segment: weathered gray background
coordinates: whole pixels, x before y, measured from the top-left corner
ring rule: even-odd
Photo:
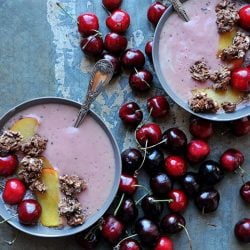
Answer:
[[[69,17],[65,16],[55,4],[58,0],[0,0],[0,115],[4,114],[8,109],[21,102],[31,98],[43,96],[59,96],[81,101],[87,85],[88,74],[94,62],[84,57],[79,47],[79,36],[76,25]],[[245,205],[239,197],[238,192],[241,182],[240,176],[231,174],[227,176],[218,187],[221,194],[221,203],[218,211],[211,215],[201,216],[191,203],[184,215],[187,221],[187,226],[192,238],[194,250],[242,250],[250,249],[250,245],[240,245],[233,236],[233,226],[241,218],[250,216],[250,207]],[[117,139],[121,150],[134,145],[133,132],[126,129],[121,123],[117,115],[118,108],[124,102],[135,98],[144,110],[146,97],[158,93],[164,93],[161,89],[155,88],[145,96],[132,94],[128,84],[128,75],[123,74],[114,79],[108,88],[97,100],[93,109],[103,118]],[[35,238],[21,232],[12,247],[3,242],[14,238],[17,230],[11,228],[7,223],[0,227],[0,249],[15,249],[19,250],[40,249],[80,249],[73,237],[56,239]],[[147,20],[146,15],[148,6],[154,0],[125,0],[122,7],[130,13],[132,21],[130,29],[126,34],[129,40],[129,47],[134,47],[144,49],[145,43],[153,37],[153,29]],[[217,133],[210,142],[213,152],[210,158],[218,159],[221,153],[228,147],[236,147],[243,151],[246,157],[246,163],[244,167],[250,171],[249,163],[250,159],[249,151],[250,143],[249,136],[244,138],[236,138],[227,133],[228,124],[219,124],[217,128]],[[100,30],[105,34],[107,30],[105,26],[106,13],[101,6],[101,0],[76,0],[72,1],[62,0],[61,2],[69,12],[76,17],[82,12],[95,12],[99,17],[101,26]],[[166,119],[158,121],[164,129],[174,125],[186,130],[188,122],[189,115],[178,107],[172,104],[171,115]],[[180,235],[173,237],[176,250],[188,249],[188,241],[183,231]],[[101,244],[98,249],[111,249],[107,245]],[[147,61],[146,68],[153,70],[152,65]],[[155,76],[154,86],[160,87]],[[207,226],[207,223],[215,224],[216,227]]]

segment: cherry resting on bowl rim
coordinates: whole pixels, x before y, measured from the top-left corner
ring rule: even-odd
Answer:
[[[236,68],[238,69],[234,69],[231,73],[231,84],[234,89],[245,92],[249,92],[250,90],[250,69],[248,68]]]

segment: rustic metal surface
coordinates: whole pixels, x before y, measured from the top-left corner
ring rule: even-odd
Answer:
[[[57,0],[18,0],[12,1],[0,0],[0,84],[1,88],[0,109],[0,116],[10,108],[21,102],[31,98],[43,96],[57,96],[69,98],[81,102],[87,88],[88,75],[94,62],[84,57],[79,47],[80,38],[77,31],[76,23],[66,16],[62,12],[56,5]],[[215,213],[205,216],[200,215],[192,203],[184,214],[187,221],[187,227],[191,235],[194,250],[243,250],[250,249],[249,245],[238,244],[233,235],[233,227],[238,220],[249,215],[250,208],[243,203],[238,194],[241,181],[239,175],[229,174],[218,187],[221,194],[221,201],[219,209]],[[105,121],[117,139],[121,150],[134,145],[133,131],[126,129],[117,117],[118,108],[124,102],[132,99],[136,100],[145,111],[145,101],[147,97],[157,93],[164,93],[161,89],[155,88],[147,95],[132,94],[128,82],[128,75],[124,73],[114,79],[103,94],[97,98],[93,108]],[[74,237],[55,239],[47,239],[34,237],[21,233],[18,236],[16,241],[11,247],[3,241],[14,239],[17,231],[6,224],[0,226],[0,249],[6,250],[13,249],[20,250],[39,249],[81,249],[76,243]],[[153,29],[146,19],[147,8],[153,0],[125,0],[122,7],[130,13],[132,20],[131,26],[126,35],[129,39],[129,47],[144,49],[146,41],[152,39]],[[249,151],[250,143],[249,136],[244,138],[236,138],[227,133],[228,124],[218,124],[216,135],[209,141],[213,152],[209,158],[217,159],[222,152],[228,147],[236,147],[243,151],[246,157],[244,167],[250,171],[250,158]],[[101,6],[101,0],[62,0],[61,2],[70,13],[74,16],[86,11],[98,13],[101,26],[100,30],[105,34],[107,30],[105,26],[106,13]],[[175,125],[187,131],[189,114],[171,103],[171,115],[166,119],[158,121],[164,129]],[[175,250],[181,250],[188,249],[188,241],[183,231],[180,235],[172,237],[175,243]],[[106,245],[101,243],[98,249],[112,249]],[[145,67],[153,71],[152,66],[148,61]],[[154,86],[159,87],[158,81],[155,76]],[[217,225],[211,228],[208,223]],[[140,178],[146,180],[141,173]],[[139,192],[138,197],[143,193]],[[165,208],[164,213],[168,213]]]

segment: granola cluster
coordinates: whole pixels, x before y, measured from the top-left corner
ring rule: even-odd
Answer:
[[[192,78],[198,81],[204,82],[205,81],[209,78],[210,74],[209,73],[209,69],[206,63],[207,62],[201,61],[197,61],[190,67],[190,71]]]
[[[21,142],[23,138],[19,132],[15,132],[10,130],[5,130],[0,137],[0,151],[8,151],[6,152],[13,151],[17,151],[19,150],[21,146]]]
[[[231,102],[223,102],[221,105],[223,109],[226,113],[231,113],[235,111],[236,109],[236,104]]]
[[[210,74],[210,78],[213,82],[213,88],[216,90],[227,90],[228,87],[230,83],[231,77],[231,73],[229,69],[225,66],[224,66]]]

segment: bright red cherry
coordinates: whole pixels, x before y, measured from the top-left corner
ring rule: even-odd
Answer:
[[[180,177],[184,175],[187,171],[187,164],[185,160],[180,156],[169,155],[165,160],[165,169],[167,173],[170,177]]]
[[[161,3],[159,2],[153,2],[155,3],[151,4],[148,10],[147,15],[148,20],[155,26],[157,25],[159,20],[165,11],[166,11],[167,7]]]
[[[112,11],[120,7],[120,6],[122,2],[122,0],[102,0],[102,3],[107,10]]]
[[[155,248],[154,246],[154,250],[174,250],[174,246],[173,242],[169,237],[165,236],[161,236],[157,242]]]
[[[86,38],[84,38],[81,42],[81,48],[84,53],[90,56],[100,56],[102,53],[104,48],[104,44],[102,38],[98,35],[93,35]]]
[[[239,22],[240,26],[245,29],[248,30],[250,29],[250,5],[247,5],[243,7],[239,10],[238,14],[239,12],[239,19],[240,17]]]
[[[207,142],[206,142],[202,140],[192,140],[187,146],[187,156],[188,160],[192,163],[198,163],[205,159],[209,154],[210,152],[210,147]]]
[[[132,239],[129,239],[122,241],[119,246],[119,250],[140,250],[142,249],[138,241]]]
[[[0,156],[0,176],[8,176],[14,174],[15,171],[18,165],[18,160],[16,155],[12,154],[9,154]]]
[[[27,200],[23,200],[18,206],[17,210],[18,216],[20,223],[27,225],[33,225],[37,223],[40,217],[42,209],[40,205],[36,200],[32,199],[25,199]]]
[[[77,19],[78,23],[78,29],[79,33],[80,33],[84,36],[88,36],[96,34],[96,33],[99,28],[99,23],[98,19],[96,15],[92,13],[86,13],[79,15]]]
[[[250,220],[249,218],[245,218],[241,220],[235,225],[235,227],[234,232],[237,239],[242,242],[246,243],[250,243]]]
[[[136,177],[135,176],[131,176],[127,174],[122,174],[120,178],[119,189],[120,192],[125,193],[129,195],[133,195],[136,191],[138,187],[138,181]]]
[[[122,52],[127,48],[127,44],[128,42],[126,37],[116,33],[112,32],[110,33],[109,33],[105,36],[104,43],[105,49],[110,52],[116,54],[118,54]]]
[[[152,60],[152,53],[153,41],[148,41],[145,46],[145,52],[149,59]]]
[[[107,27],[112,31],[117,33],[121,33],[125,32],[128,28],[130,24],[130,18],[129,14],[125,11],[120,9],[118,9],[113,12],[112,12],[110,16],[107,17],[106,22]]]
[[[137,127],[142,120],[143,118],[143,114],[138,104],[134,102],[129,102],[122,105],[119,111],[119,116],[123,122],[127,124],[132,126]]]
[[[12,179],[8,179],[4,187],[2,197],[5,203],[12,205],[20,203],[23,199],[24,196],[26,192],[26,189],[24,184],[20,179],[16,178],[10,178]]]
[[[149,123],[142,126],[136,130],[136,139],[140,145],[145,146],[152,146],[160,142],[162,135],[161,129],[160,128],[158,124],[154,123]]]
[[[121,61],[123,66],[128,69],[141,68],[144,66],[145,62],[145,57],[143,53],[139,49],[135,49],[131,48],[132,49],[127,49],[123,54],[121,58]]]
[[[166,116],[169,112],[169,104],[165,96],[159,95],[157,96],[155,96],[147,100],[147,108],[149,112],[151,112],[152,117],[156,118],[160,118]]]
[[[168,194],[168,199],[172,200],[173,201],[169,202],[168,206],[171,211],[176,213],[180,213],[184,211],[187,207],[188,203],[188,199],[185,193],[181,190],[177,189],[172,189]]]
[[[241,198],[246,202],[250,204],[250,181],[249,181],[245,183],[241,186],[240,193]]]
[[[107,60],[112,63],[114,70],[114,74],[119,74],[121,71],[121,63],[118,57],[117,57],[113,55],[108,53],[104,53],[102,56],[102,58]]]
[[[230,172],[234,171],[241,166],[244,162],[244,156],[239,150],[231,148],[225,151],[220,158],[220,163],[221,167]]]
[[[240,136],[244,136],[250,133],[250,116],[248,116],[243,118],[242,118],[238,120],[232,122],[232,131],[234,135],[240,137]]]
[[[247,92],[250,91],[250,69],[248,68],[235,68],[231,73],[231,84],[233,88],[239,91]]]
[[[133,73],[132,72],[129,78],[129,83],[131,88],[136,91],[146,91],[150,89],[152,84],[153,76],[151,72],[147,70],[140,70]]]

